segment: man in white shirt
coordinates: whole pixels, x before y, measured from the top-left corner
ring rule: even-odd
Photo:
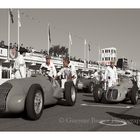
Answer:
[[[94,73],[90,76],[93,78],[94,78],[99,81],[99,74],[97,70],[95,69]]]
[[[56,69],[52,61],[51,62],[51,58],[48,54],[46,57],[46,62],[41,65],[40,70],[40,72],[43,67],[46,68],[47,68],[48,72],[48,76],[52,77],[53,79],[55,77],[57,72],[56,73]]]
[[[26,64],[24,58],[27,51],[25,48],[20,47],[19,52],[20,53],[16,59],[14,65],[14,69],[13,69],[15,77],[13,77],[17,79],[21,78],[25,78],[26,76]]]
[[[111,65],[107,67],[105,71],[105,75],[104,79],[105,77],[105,82],[108,82],[108,87],[112,87],[112,86],[117,84],[118,80],[118,77],[117,70],[114,64],[116,63],[113,61],[111,61],[110,64]]]
[[[136,74],[136,79],[138,88],[140,91],[140,73],[137,69]]]
[[[61,76],[62,74],[63,78],[64,79],[69,80],[73,80],[74,85],[76,85],[77,75],[76,70],[74,66],[74,65],[71,64],[68,57],[64,57],[66,58],[63,58],[63,67],[57,74],[57,76]]]

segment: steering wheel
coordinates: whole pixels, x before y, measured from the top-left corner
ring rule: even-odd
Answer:
[[[47,69],[49,68],[43,67],[41,69],[43,75],[44,75],[48,76],[48,72],[49,72],[51,71]]]

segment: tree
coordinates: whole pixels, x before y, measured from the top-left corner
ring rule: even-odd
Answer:
[[[59,56],[60,45],[56,45],[52,47],[54,47],[54,54],[55,58],[57,56]]]
[[[51,55],[52,56],[54,52],[54,47],[51,47],[49,50],[49,55]]]

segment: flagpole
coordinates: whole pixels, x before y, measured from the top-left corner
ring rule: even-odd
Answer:
[[[88,64],[89,62],[89,54],[90,50],[89,49],[89,45],[88,48]]]
[[[7,55],[7,59],[9,62],[9,53],[10,41],[10,14],[8,9],[8,44]]]
[[[69,57],[70,59],[71,50],[70,37],[70,32],[69,34]]]
[[[19,32],[20,32],[19,29],[20,29],[19,24],[20,20],[19,22],[20,18],[19,20],[20,16],[19,18],[20,14],[19,16],[20,12],[19,14],[19,8],[18,11],[18,51],[19,49],[20,43],[19,45],[20,41],[19,38],[20,40],[19,35],[20,35]]]
[[[86,40],[85,38],[84,45],[84,62],[86,58],[86,53],[85,55],[86,51],[85,49],[86,47]]]
[[[98,55],[99,59],[98,57],[99,64],[98,62],[99,69],[100,71],[100,63],[101,59],[100,61],[101,56],[100,55],[101,55],[100,52],[100,45],[99,47],[99,57]]]
[[[71,45],[72,41],[70,31],[69,34],[69,57],[70,59],[71,51]]]
[[[85,38],[84,47],[84,69],[86,65],[86,45],[87,43]]]
[[[48,23],[48,55],[49,55],[50,43],[50,34],[49,36],[50,29],[50,25]]]

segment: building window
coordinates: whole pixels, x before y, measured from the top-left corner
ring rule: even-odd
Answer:
[[[102,50],[102,53],[104,53],[104,50]]]
[[[110,57],[105,57],[105,61],[110,61]]]
[[[105,50],[105,53],[110,53],[110,50]]]
[[[113,50],[111,50],[111,53],[113,53]]]
[[[104,61],[104,58],[102,58],[102,61]]]

